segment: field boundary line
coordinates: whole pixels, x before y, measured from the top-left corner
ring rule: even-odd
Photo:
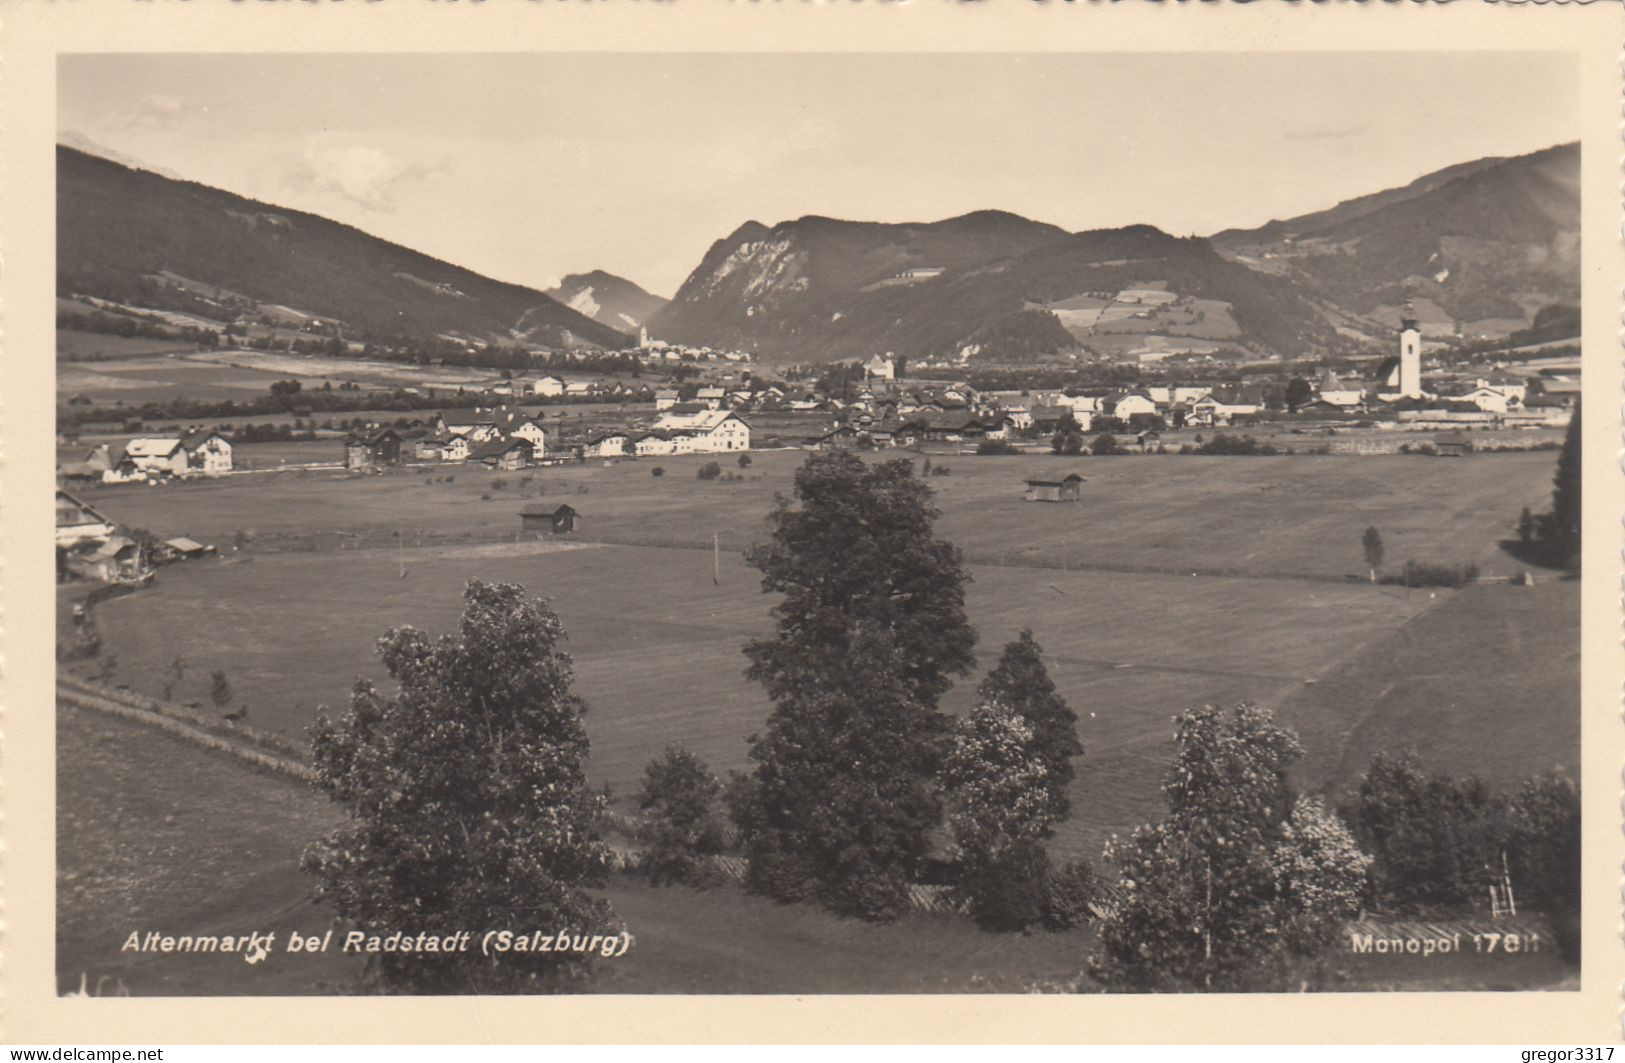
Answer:
[[[251,766],[311,783],[315,783],[315,773],[309,766],[286,757],[250,748],[192,723],[58,682],[57,698],[78,708],[113,716],[150,726],[201,747],[224,753]]]

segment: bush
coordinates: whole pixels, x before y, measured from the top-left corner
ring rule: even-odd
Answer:
[[[1233,436],[1221,432],[1216,434],[1212,439],[1198,447],[1196,453],[1205,455],[1242,456],[1263,456],[1276,454],[1277,450],[1273,445],[1260,443],[1251,436]]]
[[[978,446],[975,452],[979,455],[1012,455],[1021,453],[1020,449],[1007,440],[984,440]]]
[[[655,885],[687,884],[701,889],[719,883],[722,875],[710,858],[724,850],[724,824],[720,809],[722,786],[699,757],[675,745],[647,765],[638,798],[639,808],[647,815],[647,848],[637,866],[638,873]]]
[[[949,475],[951,470],[948,466],[942,465],[938,465],[933,467],[931,475],[940,477]]]
[[[1046,881],[1043,905],[1043,923],[1048,929],[1063,930],[1080,926],[1094,916],[1089,906],[1097,895],[1098,885],[1092,866],[1085,860],[1080,859],[1050,873]]]
[[[715,480],[720,478],[722,471],[719,464],[713,461],[708,463],[697,470],[697,478],[701,480]]]
[[[961,869],[955,892],[964,899],[973,921],[982,929],[997,931],[1018,931],[1044,920],[1047,914],[1048,884],[1051,875],[1048,857],[1041,843],[1029,840],[1014,844],[996,855],[966,863]]]
[[[663,467],[658,466],[651,468],[651,477],[661,477],[664,475],[665,471]]]
[[[489,492],[482,492],[479,500],[488,502],[493,500],[493,495]]]
[[[1385,572],[1379,576],[1378,583],[1419,587],[1436,586],[1458,588],[1477,579],[1480,572],[1476,564],[1421,563],[1410,560],[1401,570]]]
[[[1091,453],[1096,456],[1105,456],[1123,454],[1125,450],[1114,436],[1108,432],[1103,432],[1092,441],[1090,448]]]
[[[505,478],[497,477],[491,481],[490,485],[493,490],[502,490],[506,488],[507,482]]]

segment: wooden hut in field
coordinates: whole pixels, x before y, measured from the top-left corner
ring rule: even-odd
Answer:
[[[541,503],[533,503],[525,506],[520,511],[522,530],[526,532],[542,532],[554,534],[566,534],[574,531],[579,512],[567,504],[549,507]]]
[[[1439,435],[1435,438],[1434,445],[1437,455],[1443,457],[1457,457],[1466,456],[1472,453],[1474,448],[1471,440],[1466,433],[1459,431],[1454,431]]]
[[[1026,479],[1025,500],[1031,502],[1077,502],[1081,496],[1081,485],[1085,479],[1078,474],[1072,473],[1058,479]]]

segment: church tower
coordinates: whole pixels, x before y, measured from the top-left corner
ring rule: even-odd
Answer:
[[[1411,305],[1407,303],[1401,319],[1400,354],[1398,389],[1401,396],[1409,398],[1422,398],[1420,355],[1420,331]]]

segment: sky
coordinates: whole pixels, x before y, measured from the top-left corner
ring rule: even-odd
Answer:
[[[887,222],[932,221],[982,209],[1003,209],[1074,231],[1146,222],[1178,235],[1202,235],[1305,213],[1486,155],[1517,155],[1579,138],[1578,61],[1564,53],[1321,53],[1317,54],[983,54],[71,55],[58,63],[58,140],[280,206],[323,215],[501,280],[545,289],[566,274],[602,268],[670,297],[712,244],[752,219],[769,225],[811,214]]]

